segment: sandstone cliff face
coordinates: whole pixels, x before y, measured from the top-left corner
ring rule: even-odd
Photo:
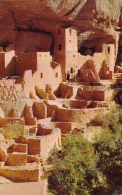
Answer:
[[[100,0],[45,0],[18,0],[20,1],[12,0],[0,0],[0,46],[6,46],[11,43],[15,43],[15,49],[18,51],[47,51],[52,48],[54,37],[54,32],[60,27],[72,27],[76,29],[81,36],[79,36],[79,46],[91,48],[95,46],[95,44],[99,42],[104,43],[116,43],[118,35],[115,30],[114,27],[119,25],[120,12],[121,8],[121,0],[105,0],[104,2]],[[47,41],[45,45],[45,40]]]

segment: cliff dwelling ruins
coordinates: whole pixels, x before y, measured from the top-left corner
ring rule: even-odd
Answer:
[[[43,169],[50,152],[54,149],[60,149],[62,140],[65,135],[71,133],[75,129],[79,129],[84,133],[88,128],[87,124],[98,114],[102,115],[108,112],[111,105],[114,101],[115,90],[111,87],[114,83],[122,81],[122,70],[121,66],[115,66],[118,52],[119,31],[115,30],[115,38],[113,41],[105,40],[107,41],[95,42],[94,47],[88,47],[81,44],[84,39],[85,32],[81,32],[72,26],[57,27],[53,33],[53,45],[50,50],[50,34],[47,39],[43,36],[47,48],[42,48],[38,51],[22,49],[21,41],[19,38],[15,44],[11,43],[4,45],[0,43],[0,127],[0,176],[14,182],[38,182],[43,174]],[[25,30],[18,32],[20,37],[21,37]],[[78,50],[79,36],[80,38],[80,46]],[[18,45],[21,45],[19,49],[17,49]],[[111,25],[110,22],[105,25]],[[26,33],[34,33],[29,31]],[[8,125],[10,129],[7,129]]]

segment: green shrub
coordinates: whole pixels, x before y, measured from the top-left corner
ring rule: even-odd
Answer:
[[[110,112],[109,112],[104,116],[99,115],[91,122],[101,125],[101,129],[91,144],[84,138],[82,134],[78,133],[75,133],[71,135],[68,135],[62,145],[62,151],[58,152],[51,156],[50,161],[54,166],[54,170],[50,172],[48,180],[49,184],[49,189],[55,190],[55,194],[60,195],[118,195],[121,190],[122,192],[122,111],[120,107],[113,107]]]
[[[95,150],[97,154],[99,157],[98,165],[97,166],[98,168],[102,173],[106,179],[107,188],[106,189],[108,195],[110,194],[113,195],[118,194],[118,192],[122,190],[122,150],[122,128],[120,129],[114,133],[108,129],[104,129],[102,130],[100,135],[99,135],[98,139],[96,139],[94,144]]]
[[[119,122],[122,122],[122,112],[120,108],[121,107],[115,106],[111,108],[109,112],[105,115],[98,114],[91,122],[91,124],[97,126],[101,126],[106,129],[107,128],[108,128],[113,132],[115,132],[119,130],[117,129],[121,129],[121,123]]]
[[[51,156],[51,161],[54,165],[54,170],[50,173],[49,180],[49,188],[55,190],[56,194],[63,195],[89,195],[93,194],[94,190],[98,187],[99,183],[99,179],[98,178],[99,172],[96,167],[97,163],[98,160],[97,155],[94,154],[94,149],[90,143],[84,138],[82,134],[78,133],[79,134],[74,133],[76,134],[69,135],[67,136],[65,141],[62,146],[62,151],[56,153],[55,155]]]

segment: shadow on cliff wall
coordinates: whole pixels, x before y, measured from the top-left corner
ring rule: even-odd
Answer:
[[[16,68],[15,70],[16,57],[12,57],[12,59],[11,60],[5,68],[5,72],[6,76],[16,76]]]

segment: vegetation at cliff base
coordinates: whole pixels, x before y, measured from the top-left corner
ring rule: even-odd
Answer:
[[[98,160],[97,155],[94,155],[94,149],[92,145],[81,135],[83,134],[73,134],[67,136],[65,141],[62,146],[62,151],[59,152],[54,155],[51,159],[55,166],[55,168],[51,174],[49,178],[49,181],[50,187],[55,189],[58,193],[56,194],[69,195],[82,194],[87,195],[91,194],[94,189],[93,185],[97,185],[98,179],[98,171],[96,167]]]
[[[70,135],[67,135],[65,140],[62,144],[62,150],[57,152],[50,157],[50,162],[54,165],[54,169],[50,173],[48,180],[49,184],[49,189],[54,191],[53,192],[58,195],[114,195],[118,195],[119,192],[122,191],[122,113],[121,109],[115,108],[110,111],[106,116],[102,117],[100,123],[100,118],[98,115],[99,120],[99,124],[101,124],[102,130],[98,133],[94,140],[91,144],[87,139],[84,138],[83,134],[79,133],[74,133]],[[109,115],[108,120],[106,119]],[[95,118],[94,122],[97,120]]]

